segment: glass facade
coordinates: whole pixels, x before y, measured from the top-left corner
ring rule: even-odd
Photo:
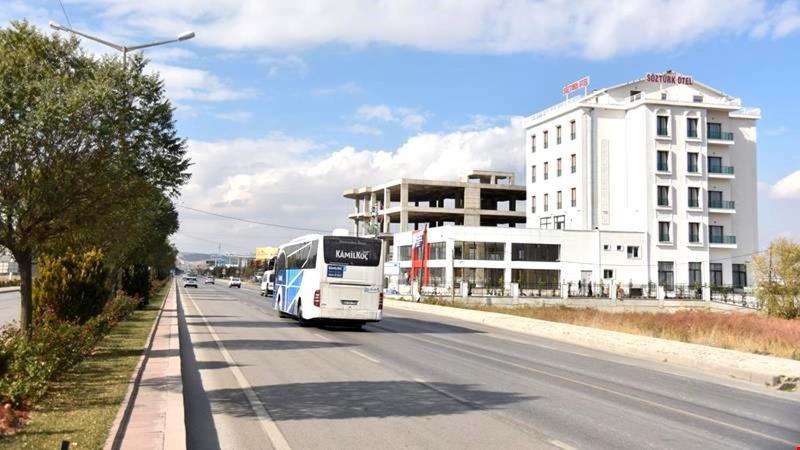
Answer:
[[[463,241],[456,241],[454,251],[454,259],[471,260],[477,260],[500,261],[504,260],[505,243],[487,242]]]
[[[512,269],[511,282],[519,283],[519,289],[559,289],[560,270],[524,269]]]
[[[556,244],[532,244],[512,243],[512,252],[511,257],[512,261],[556,262],[560,261],[560,245]]]

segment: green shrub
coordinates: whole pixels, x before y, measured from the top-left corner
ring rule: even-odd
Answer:
[[[150,295],[150,271],[147,265],[140,264],[136,264],[123,271],[121,287],[124,292],[131,296],[140,298],[140,305],[145,305],[149,303]]]
[[[773,283],[766,282],[759,286],[756,292],[762,308],[766,311],[769,316],[777,317],[787,319],[795,319],[800,318],[800,289],[773,282]]]
[[[0,280],[0,288],[9,287],[19,286],[20,284],[20,280]]]
[[[38,319],[50,315],[67,322],[83,323],[102,312],[104,306],[111,294],[109,273],[104,264],[102,252],[94,250],[83,253],[66,252],[64,255],[45,257],[40,261],[38,274],[33,285],[34,318]]]

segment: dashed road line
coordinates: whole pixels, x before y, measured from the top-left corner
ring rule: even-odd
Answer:
[[[273,448],[277,450],[290,450],[291,448],[286,439],[254,390],[247,380],[242,371],[225,347],[214,329],[210,324],[202,311],[194,300],[191,295],[186,292],[187,297],[207,328],[212,338],[215,342],[226,363],[227,363],[237,382],[244,393],[252,409],[255,413],[261,426],[271,443]]]
[[[380,361],[355,350],[350,350],[350,352],[362,358],[372,362],[376,364],[380,364],[381,362]]]

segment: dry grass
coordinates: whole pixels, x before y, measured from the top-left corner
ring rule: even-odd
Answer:
[[[623,312],[619,313],[599,311],[594,309],[584,309],[561,307],[538,307],[534,306],[504,307],[433,301],[427,301],[435,304],[508,314],[556,322],[566,323],[634,334],[705,345],[779,357],[800,360],[800,320],[791,320],[772,318],[757,314],[726,313],[702,311],[683,311],[672,313],[643,313]]]

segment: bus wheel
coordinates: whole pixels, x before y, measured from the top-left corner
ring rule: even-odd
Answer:
[[[305,320],[303,316],[302,303],[301,299],[298,299],[297,315],[297,319],[300,326],[304,326],[308,325],[308,321]]]

